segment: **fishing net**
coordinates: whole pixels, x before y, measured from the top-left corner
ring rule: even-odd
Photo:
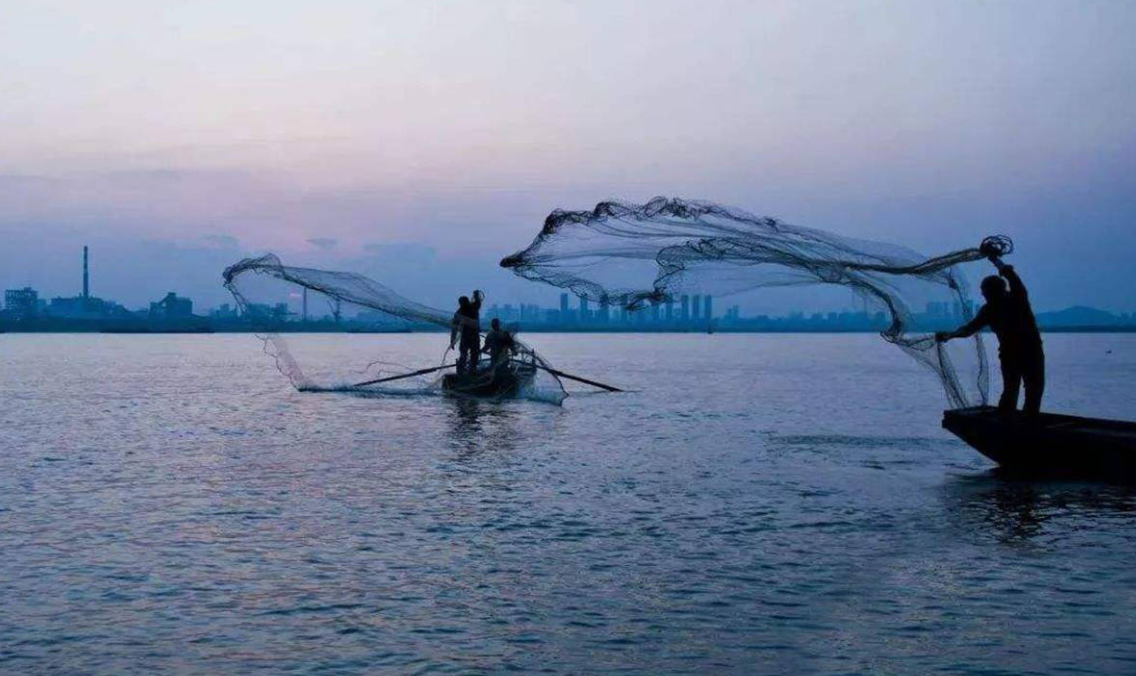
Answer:
[[[368,395],[426,394],[442,392],[443,377],[454,369],[438,367],[452,363],[449,336],[453,314],[409,300],[379,282],[358,274],[283,265],[275,255],[242,260],[223,271],[224,284],[236,300],[241,326],[255,329],[264,342],[265,352],[274,358],[278,369],[300,391],[340,391]],[[487,396],[507,396],[561,403],[567,394],[546,360],[514,336],[515,351],[512,362],[525,366],[524,375],[513,389],[491,390]],[[421,332],[445,332],[437,338],[441,360],[430,364],[425,362]],[[461,395],[465,389],[450,392]]]
[[[845,286],[886,317],[881,336],[939,375],[951,407],[985,404],[988,399],[988,363],[982,336],[939,344],[930,331],[946,328],[942,315],[949,315],[956,326],[974,317],[966,280],[954,266],[1011,250],[1008,238],[990,238],[983,248],[964,249],[930,259],[900,246],[848,238],[790,224],[712,203],[658,197],[643,205],[615,201],[601,202],[591,211],[554,211],[546,218],[542,231],[527,248],[502,260],[501,265],[528,279],[557,286],[594,301],[639,310],[651,304],[670,302],[680,294],[729,295],[762,288],[820,284]]]

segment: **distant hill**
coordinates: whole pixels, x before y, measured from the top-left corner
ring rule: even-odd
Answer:
[[[1040,326],[1045,327],[1072,327],[1095,326],[1110,326],[1131,323],[1130,319],[1118,316],[1106,311],[1085,306],[1074,306],[1062,310],[1037,313],[1037,319]]]

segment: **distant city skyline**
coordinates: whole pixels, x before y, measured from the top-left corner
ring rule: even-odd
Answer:
[[[298,301],[294,294],[276,303],[239,307],[233,300],[214,307],[195,307],[193,300],[174,291],[133,310],[114,300],[91,294],[90,250],[82,247],[81,294],[74,296],[43,296],[33,287],[5,289],[0,310],[0,328],[57,330],[86,329],[96,325],[115,330],[158,328],[169,330],[244,330],[271,325],[290,330],[309,328],[316,330],[416,327],[412,324],[363,307],[335,305],[327,311],[310,311],[306,288]],[[882,330],[890,323],[882,308],[819,310],[815,308],[794,308],[780,315],[761,313],[746,316],[739,303],[726,304],[724,313],[709,294],[684,294],[631,311],[625,307],[625,297],[598,303],[560,291],[556,307],[544,307],[537,303],[494,302],[483,307],[483,321],[495,318],[531,330],[602,330],[651,331],[661,330],[810,331],[855,331]],[[1136,328],[1136,313],[1113,313],[1089,307],[1077,306],[1037,314],[1042,326],[1061,327],[1091,326]],[[932,301],[913,313],[914,330],[936,330],[959,325],[973,315],[975,303]]]
[[[84,245],[77,248],[71,263],[79,263],[68,276],[76,293],[54,293],[58,289],[68,289],[67,280],[59,280],[45,288],[29,284],[5,287],[11,290],[33,288],[46,304],[54,303],[59,308],[74,306],[71,310],[57,310],[57,315],[79,316],[90,301],[85,299],[92,298],[95,303],[108,302],[108,312],[114,305],[125,311],[130,309],[146,311],[155,301],[173,293],[188,297],[193,295],[172,284],[162,284],[160,279],[135,280],[131,300],[121,301],[117,298],[92,293],[92,287],[97,293],[99,278],[92,275],[92,265],[97,272],[99,261],[91,247]],[[786,294],[784,290],[766,289],[759,292],[738,294],[720,299],[748,314],[776,316],[802,312],[808,313],[859,312],[854,308],[863,302],[841,289],[808,287]],[[498,269],[497,284],[516,293],[505,300],[496,294],[490,295],[490,305],[535,305],[563,303],[565,294],[558,289],[528,282]],[[216,288],[205,293],[205,301],[194,300],[197,311],[203,316],[224,305],[232,305],[233,299],[220,283],[220,273],[223,268],[218,268]],[[451,294],[467,293],[466,288],[474,288],[478,283],[468,283],[464,286],[440,291],[440,285],[406,284],[419,290],[432,288],[436,306],[443,310],[452,304]],[[1059,307],[1036,303],[1038,311],[1053,312],[1079,306],[1098,308],[1095,304],[1079,303]],[[1118,308],[1100,308],[1122,317],[1136,310],[1136,304]],[[770,307],[763,307],[759,299],[772,296],[781,298]],[[785,302],[785,298],[799,297],[800,303]],[[971,296],[980,299],[975,288]],[[179,279],[179,275],[171,275],[171,279]]]

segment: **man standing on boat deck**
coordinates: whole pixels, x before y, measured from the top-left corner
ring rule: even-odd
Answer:
[[[476,372],[480,350],[480,336],[479,313],[484,295],[479,289],[473,292],[474,301],[465,296],[459,297],[459,308],[454,314],[451,325],[451,336],[450,349],[454,349],[455,343],[459,343],[459,356],[457,362],[457,374]]]
[[[944,341],[958,337],[968,337],[988,326],[998,337],[1003,387],[998,409],[1005,411],[1016,411],[1019,392],[1023,383],[1025,388],[1024,413],[1035,415],[1039,413],[1045,382],[1044,353],[1040,334],[1025,287],[1012,266],[1003,263],[997,254],[984,251],[998,270],[1000,276],[988,276],[981,282],[981,290],[986,302],[972,321],[952,332],[936,333],[937,340]]]

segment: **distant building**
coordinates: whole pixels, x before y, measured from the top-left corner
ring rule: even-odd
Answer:
[[[84,245],[82,261],[82,294],[74,297],[58,297],[51,299],[46,313],[55,318],[74,319],[100,319],[114,317],[125,317],[130,313],[122,306],[115,302],[91,296],[90,291],[89,258],[89,248]]]
[[[681,307],[679,320],[686,323],[690,318],[690,299],[688,295],[683,294],[680,298],[680,303]]]
[[[272,306],[266,304],[252,303],[247,303],[242,308],[242,316],[251,319],[269,319],[272,315]]]
[[[48,307],[48,314],[53,317],[73,319],[98,319],[112,317],[120,317],[130,314],[127,310],[116,302],[88,296],[66,297],[52,298]]]
[[[588,305],[589,305],[587,297],[581,296],[579,300],[579,322],[586,322],[590,320],[590,313]]]
[[[5,290],[5,311],[13,320],[29,320],[38,316],[40,304],[37,291],[29,287],[21,289]]]
[[[235,309],[226,302],[211,312],[211,317],[219,319],[231,319],[235,318],[237,314]]]
[[[708,321],[712,319],[713,315],[712,297],[708,295],[704,297],[704,309],[703,313],[704,317]]]
[[[701,304],[701,296],[696,294],[691,297],[691,311],[689,319],[692,321],[698,320],[700,316]]]
[[[542,312],[539,306],[535,304],[521,304],[520,309],[520,320],[531,322],[539,321],[542,315]]]
[[[168,292],[166,296],[160,301],[150,303],[150,318],[169,320],[187,319],[192,317],[192,313],[193,305],[190,299],[177,296],[175,292]]]

